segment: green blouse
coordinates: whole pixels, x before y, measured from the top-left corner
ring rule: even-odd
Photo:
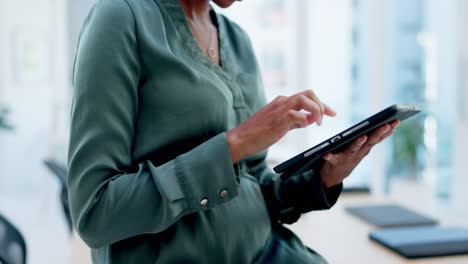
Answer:
[[[334,204],[341,191],[341,185],[324,191],[319,175],[312,170],[283,180],[265,166],[266,152],[258,153],[233,165],[224,132],[234,127],[265,105],[264,93],[258,66],[248,37],[242,29],[222,15],[211,12],[219,33],[221,67],[211,62],[200,50],[187,25],[184,14],[177,0],[99,0],[88,16],[82,30],[75,62],[73,82],[74,88],[69,155],[68,186],[72,217],[78,233],[92,249],[94,263],[258,263],[266,260],[272,249],[272,243],[275,239],[295,241],[293,246],[322,261],[313,251],[305,248],[295,236],[280,235],[283,223],[293,223],[303,213],[313,210],[328,209]]]

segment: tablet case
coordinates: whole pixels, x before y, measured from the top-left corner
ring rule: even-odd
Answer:
[[[369,236],[369,238],[395,251],[406,258],[416,258],[442,256],[464,254],[468,254],[468,230],[466,229],[453,227],[450,228],[437,226],[425,226],[423,227],[405,227],[385,229],[373,232]]]
[[[370,192],[371,191],[369,186],[365,185],[354,185],[350,186],[344,185],[343,188],[342,192],[344,193],[351,194],[369,194]]]
[[[368,134],[378,127],[384,124],[389,123],[394,120],[398,120],[402,121],[421,112],[414,107],[395,104],[385,109],[350,128],[301,153],[282,163],[274,167],[273,170],[278,173],[284,173],[281,178],[285,179],[288,175],[292,175],[299,170],[305,170],[301,167],[307,166],[308,168],[313,167],[320,167],[323,162],[322,156],[328,152],[339,152],[344,150],[346,146],[350,144],[355,139],[361,135]]]
[[[350,213],[370,223],[379,227],[413,226],[422,225],[435,225],[438,221],[432,218],[425,216],[406,208],[402,207],[398,205],[389,204],[387,205],[357,206],[358,207],[347,207],[346,210]]]

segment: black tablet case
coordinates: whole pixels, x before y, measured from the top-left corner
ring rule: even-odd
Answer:
[[[369,236],[369,238],[395,251],[406,258],[416,258],[442,256],[465,254],[468,254],[468,230],[466,229],[453,227],[451,228],[436,226],[423,226],[421,227],[405,227],[385,229],[373,232]]]
[[[389,107],[348,129],[301,153],[282,163],[274,167],[273,170],[278,173],[283,173],[282,178],[284,179],[293,174],[299,172],[297,170],[304,171],[314,167],[320,167],[323,162],[322,155],[328,152],[341,152],[349,144],[361,134],[367,134],[383,124],[388,123],[394,120],[398,120],[402,121],[421,112],[414,107],[395,104]]]
[[[437,224],[437,220],[431,218],[420,214],[409,209],[402,207],[398,205],[389,204],[387,205],[357,206],[358,207],[347,207],[346,210],[352,214],[370,223],[379,227],[413,226],[422,225],[433,225]]]

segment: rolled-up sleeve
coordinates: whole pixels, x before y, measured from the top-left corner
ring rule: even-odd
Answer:
[[[99,248],[136,235],[161,232],[173,224],[181,217],[190,213],[212,208],[237,196],[238,176],[232,164],[231,157],[225,133],[218,134],[189,151],[164,164],[156,166],[149,160],[142,161],[135,165],[132,159],[132,147],[134,135],[134,127],[138,113],[138,86],[141,74],[138,49],[138,42],[132,8],[123,0],[100,1],[95,5],[83,27],[75,63],[73,80],[74,88],[72,108],[68,167],[69,171],[68,180],[69,196],[73,221],[78,233],[90,247]],[[224,190],[228,190],[229,195],[221,197],[219,193]]]

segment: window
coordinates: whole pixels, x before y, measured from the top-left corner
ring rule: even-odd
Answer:
[[[346,181],[346,185],[370,185],[377,171],[383,175],[379,186],[389,193],[394,182],[409,180],[421,182],[437,182],[437,195],[447,196],[450,184],[452,143],[452,130],[454,125],[456,65],[455,42],[456,29],[455,22],[455,0],[441,2],[417,0],[407,1],[401,0],[378,3],[368,0],[352,0],[333,2],[323,0],[311,1],[258,1],[237,2],[235,7],[225,11],[229,17],[240,24],[250,35],[261,65],[267,96],[269,100],[280,94],[290,94],[310,88],[314,90],[323,100],[336,108],[338,115],[335,119],[327,119],[321,128],[312,127],[291,133],[270,149],[269,159],[273,165],[280,162],[343,129],[367,117],[374,112],[394,103],[416,105],[425,112],[402,125],[392,138],[380,146],[381,154],[372,154],[366,158]],[[373,80],[377,74],[380,80],[377,88]],[[377,13],[379,7],[382,11]]]

